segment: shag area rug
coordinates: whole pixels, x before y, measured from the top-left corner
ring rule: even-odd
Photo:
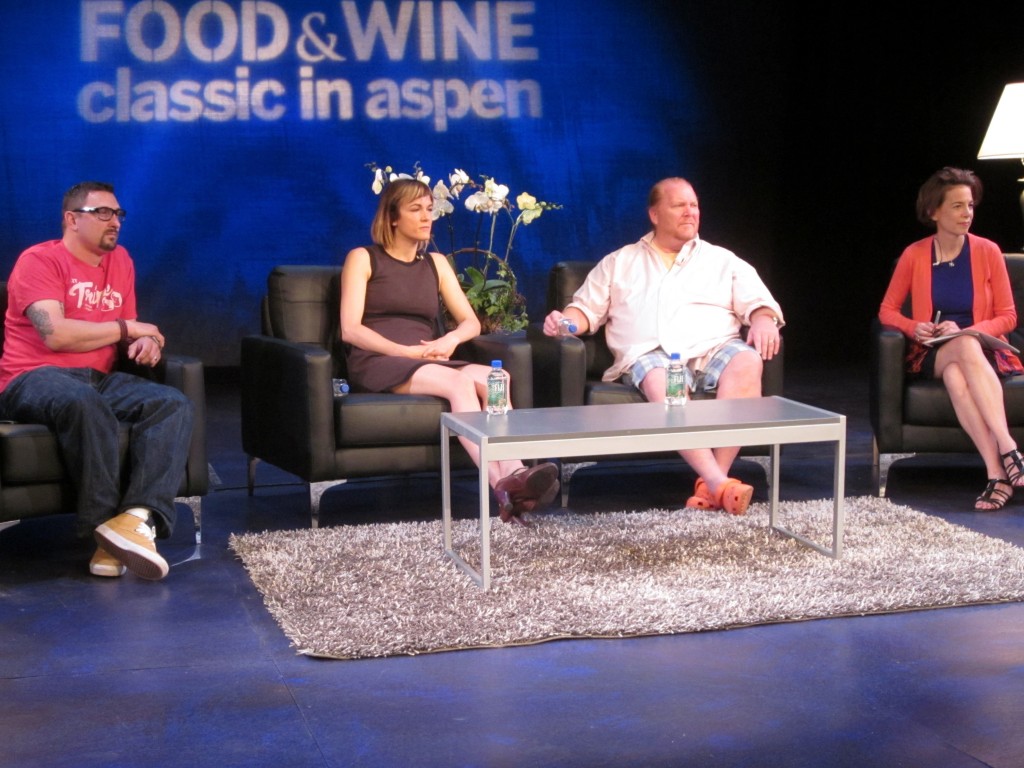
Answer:
[[[770,623],[1024,599],[1024,549],[878,498],[847,498],[844,556],[838,562],[768,528],[768,504],[754,504],[744,518],[685,509],[593,514],[552,513],[535,516],[533,528],[492,523],[492,589],[484,593],[443,553],[441,522],[379,524],[234,535],[229,543],[244,564],[274,618],[300,654],[345,659],[517,645],[572,638],[615,638],[714,630]],[[830,544],[832,501],[782,502],[784,525],[815,541]],[[456,520],[454,546],[472,564],[479,565],[478,521]]]

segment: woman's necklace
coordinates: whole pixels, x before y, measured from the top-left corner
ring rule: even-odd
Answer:
[[[946,264],[950,267],[954,267],[956,259],[958,258],[960,251],[955,251],[953,256],[947,260],[944,253],[938,238],[936,236],[933,240],[935,249],[935,261],[933,262],[933,266],[938,266],[942,264]]]

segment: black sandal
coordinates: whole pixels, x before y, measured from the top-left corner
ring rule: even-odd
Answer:
[[[1006,471],[1010,484],[1016,487],[1024,487],[1024,457],[1018,449],[1014,449],[1004,454],[1001,454],[1001,458],[1004,469]]]
[[[985,489],[981,495],[976,499],[975,507],[975,511],[996,511],[1002,509],[1008,501],[1012,498],[1013,492],[1013,485],[1008,480],[1000,479],[990,479],[987,484]],[[1008,493],[998,487],[1001,484],[1010,487],[1010,492]],[[994,506],[978,507],[979,503],[990,504]]]

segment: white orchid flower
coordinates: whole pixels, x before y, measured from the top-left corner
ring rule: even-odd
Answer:
[[[451,188],[451,196],[457,199],[463,188],[471,181],[468,175],[464,170],[456,168],[449,177]]]
[[[465,206],[468,210],[479,213],[491,213],[501,208],[500,203],[496,203],[483,191],[478,190],[468,197],[465,202]]]
[[[435,185],[432,191],[433,201],[433,206],[432,219],[435,221],[444,216],[453,212],[454,208],[450,200],[451,195],[450,191],[446,186],[443,181],[439,180]]]
[[[454,208],[451,202],[447,199],[439,200],[435,198],[432,213],[432,220],[436,221],[446,215],[453,213]]]
[[[509,187],[499,184],[492,178],[485,179],[484,191],[490,199],[500,204],[504,202],[509,192]]]
[[[504,206],[509,190],[507,186],[499,184],[490,178],[486,178],[483,190],[478,190],[465,201],[467,209],[476,212],[493,214],[501,210]]]
[[[384,173],[382,169],[376,168],[374,175],[374,180],[372,184],[372,189],[375,195],[379,195],[383,191],[384,185]]]

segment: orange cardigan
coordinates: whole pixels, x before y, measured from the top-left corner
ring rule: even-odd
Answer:
[[[931,322],[934,316],[931,294],[932,237],[927,237],[908,246],[899,259],[888,288],[881,304],[878,316],[882,324],[896,327],[912,340],[916,323]],[[1017,326],[1017,318],[1014,302],[1004,258],[1000,249],[994,242],[968,233],[970,245],[972,277],[974,293],[972,328],[996,336],[1002,337]],[[908,293],[911,297],[911,318],[904,316],[901,310]]]
[[[907,247],[898,261],[878,314],[881,323],[898,329],[913,342],[916,323],[931,322],[934,316],[931,293],[932,236],[918,241]],[[1017,316],[1004,257],[998,245],[987,239],[969,234],[973,292],[973,329],[1005,339],[1007,333],[1017,326]],[[909,294],[911,299],[911,314],[909,318],[902,313],[902,307]],[[914,356],[912,348],[908,354],[908,359]],[[1009,368],[1017,369],[1018,361],[1016,366],[1011,362]],[[919,346],[914,342],[911,347]]]

